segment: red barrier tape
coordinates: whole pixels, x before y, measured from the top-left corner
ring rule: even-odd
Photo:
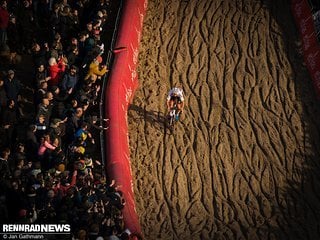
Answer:
[[[138,49],[142,28],[143,20],[145,13],[147,4],[147,0],[126,0],[124,4],[122,12],[116,44],[114,50],[114,59],[112,69],[109,76],[109,82],[106,91],[105,110],[107,115],[110,119],[110,127],[106,135],[106,170],[109,177],[116,180],[117,185],[121,186],[120,190],[123,192],[126,203],[123,212],[125,225],[131,232],[141,234],[141,230],[137,214],[135,209],[135,205],[132,182],[132,178],[130,164],[130,159],[127,118],[127,114],[128,106],[138,85],[137,73],[136,70],[138,58]]]
[[[318,98],[320,98],[320,47],[319,42],[316,35],[316,31],[312,14],[310,7],[307,0],[292,0],[291,5],[293,15],[295,19],[298,30],[302,41],[302,45],[304,60],[307,66],[309,73],[311,76],[316,93]]]

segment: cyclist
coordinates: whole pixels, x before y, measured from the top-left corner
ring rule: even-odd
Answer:
[[[167,97],[167,107],[169,111],[174,107],[174,103],[176,102],[177,103],[178,115],[177,113],[178,117],[183,111],[184,105],[184,100],[183,91],[181,88],[175,87],[171,89],[170,90]]]

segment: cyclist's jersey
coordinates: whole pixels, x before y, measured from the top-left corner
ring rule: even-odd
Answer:
[[[179,97],[180,101],[183,102],[184,100],[183,94],[183,90],[179,88],[176,87],[172,88],[169,92],[167,97],[167,101],[169,101],[174,94],[178,95],[176,96]]]

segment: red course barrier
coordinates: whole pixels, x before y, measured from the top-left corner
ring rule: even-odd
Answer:
[[[306,64],[310,75],[313,81],[313,85],[315,89],[318,98],[320,98],[320,47],[319,42],[316,35],[316,31],[313,16],[309,4],[307,0],[291,0],[291,7],[302,42],[302,46],[304,58]]]
[[[138,60],[138,51],[144,17],[146,10],[147,0],[126,0],[124,4],[122,11],[117,38],[114,51],[114,59],[111,71],[109,75],[109,82],[106,90],[105,109],[106,114],[110,119],[110,127],[106,134],[106,170],[109,177],[116,180],[117,185],[121,186],[120,190],[123,192],[126,203],[123,212],[125,225],[131,232],[141,234],[141,230],[137,214],[136,214],[130,163],[130,159],[127,118],[127,114],[128,106],[138,85],[138,81],[136,69]]]

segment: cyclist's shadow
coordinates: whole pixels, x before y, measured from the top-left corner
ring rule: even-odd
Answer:
[[[147,111],[143,108],[139,106],[131,104],[130,104],[128,108],[128,117],[132,118],[136,120],[140,120],[143,119],[148,122],[155,126],[159,129],[163,129],[164,128],[167,121],[166,115],[163,115],[163,113],[158,111]],[[138,115],[138,117],[132,113],[133,111],[137,113]]]

